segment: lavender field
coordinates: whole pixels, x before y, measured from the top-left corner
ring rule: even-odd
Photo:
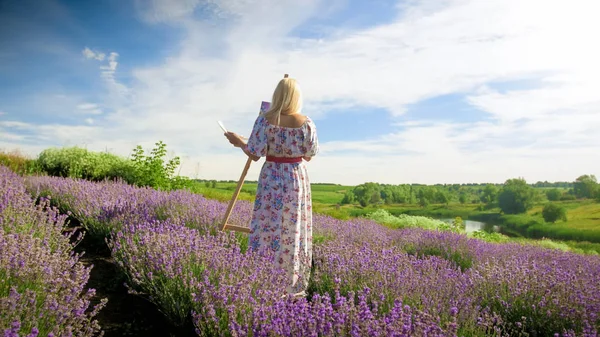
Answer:
[[[65,233],[67,214],[85,228],[87,239],[109,247],[111,255],[124,273],[131,292],[150,299],[174,326],[188,326],[201,336],[597,336],[600,325],[600,258],[517,244],[491,244],[456,233],[416,229],[393,230],[366,219],[344,221],[316,214],[314,220],[314,266],[308,298],[297,300],[282,298],[285,280],[281,271],[272,268],[268,257],[248,252],[245,235],[219,232],[218,227],[227,205],[186,191],[164,192],[112,182],[96,183],[81,180],[47,177],[20,177],[0,166],[0,331],[6,336],[89,336],[97,334],[102,327],[94,318],[104,308],[104,301],[93,307],[89,300],[95,290],[85,288],[90,270],[81,264],[72,248],[82,239]],[[238,202],[232,218],[234,223],[247,225],[251,214],[251,203]],[[57,210],[45,207],[46,196]]]

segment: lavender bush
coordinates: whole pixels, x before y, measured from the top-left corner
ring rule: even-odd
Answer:
[[[82,238],[72,238],[72,234],[63,235],[65,216],[58,215],[57,210],[49,208],[46,201],[37,207],[26,191],[22,179],[4,167],[0,168],[0,331],[6,336],[65,336],[69,335],[86,336],[94,336],[101,332],[97,321],[92,320],[105,305],[104,301],[90,309],[90,301],[95,293],[94,289],[85,289],[90,270],[78,262],[79,256],[72,252],[73,245]],[[74,239],[74,243],[69,242]]]
[[[160,192],[150,188],[137,188],[121,182],[110,182],[96,183],[84,180],[53,177],[29,177],[26,182],[29,192],[36,197],[50,197],[54,205],[58,207],[63,213],[69,213],[80,222],[87,230],[88,234],[103,239],[118,229],[126,222],[139,222],[159,220],[181,225],[196,229],[202,234],[215,234],[220,230],[219,226],[227,205],[217,201],[207,199],[200,195],[184,191]],[[248,226],[249,221],[248,215],[251,210],[251,204],[246,201],[237,201],[229,221],[232,224]]]
[[[315,214],[315,261],[308,299],[295,300],[281,297],[283,288],[280,271],[272,269],[268,256],[258,256],[243,249],[245,243],[231,233],[221,233],[216,226],[228,206],[184,191],[164,193],[146,189],[139,189],[118,183],[98,183],[56,178],[30,178],[27,184],[32,194],[47,193],[63,210],[69,210],[87,227],[98,228],[97,233],[109,233],[112,253],[129,276],[132,290],[148,296],[177,324],[192,319],[200,335],[243,336],[329,336],[352,335],[409,336],[596,336],[600,323],[600,258],[517,244],[492,244],[451,231],[433,231],[416,228],[390,229],[368,219],[339,220]],[[239,202],[232,220],[240,224],[247,224],[251,217],[250,203]]]

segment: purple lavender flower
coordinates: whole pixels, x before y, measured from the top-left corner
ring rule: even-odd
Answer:
[[[600,258],[517,244],[491,244],[456,233],[423,230],[416,228],[393,230],[366,219],[343,221],[318,214],[314,215],[314,236],[322,239],[314,247],[314,267],[307,299],[282,298],[284,291],[282,273],[271,266],[270,257],[246,252],[244,239],[239,235],[220,232],[217,225],[222,218],[227,205],[186,191],[162,192],[110,182],[96,183],[62,178],[32,177],[27,179],[28,190],[34,195],[52,195],[52,202],[64,212],[69,211],[86,227],[91,235],[108,236],[112,254],[129,277],[132,291],[147,295],[178,325],[191,319],[200,335],[247,336],[344,336],[357,335],[384,336],[529,335],[596,336],[600,320]],[[251,203],[238,202],[231,219],[236,224],[247,225],[251,219]]]
[[[9,336],[66,335],[70,333],[82,336],[94,336],[101,330],[98,324],[93,318],[104,305],[104,301],[91,309],[90,301],[94,293],[84,291],[91,270],[79,263],[79,256],[72,252],[72,247],[79,242],[71,233],[63,234],[66,216],[58,214],[57,209],[49,208],[47,202],[43,200],[36,206],[30,195],[26,192],[23,179],[4,167],[0,168],[0,331]]]

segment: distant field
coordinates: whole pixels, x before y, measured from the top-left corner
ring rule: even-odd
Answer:
[[[543,237],[547,237],[555,239],[585,241],[600,243],[600,204],[591,200],[573,201],[558,202],[567,209],[567,222],[560,221],[553,224],[544,223],[541,214],[543,205],[538,205],[528,212],[530,219],[537,220],[538,224],[532,224],[526,225],[520,224],[516,220],[513,229],[522,229],[518,232],[524,233],[529,237],[538,238]]]
[[[312,184],[313,211],[341,219],[364,216],[378,209],[384,209],[394,215],[404,214],[425,216],[436,218],[453,218],[459,216],[465,219],[471,219],[499,225],[503,228],[503,232],[512,236],[533,238],[537,239],[545,237],[560,240],[588,241],[600,243],[600,204],[592,200],[580,201],[565,201],[557,202],[566,208],[568,221],[551,224],[545,223],[541,214],[545,202],[537,205],[526,214],[501,216],[499,209],[481,210],[481,204],[462,203],[452,202],[448,204],[431,204],[425,207],[415,204],[396,204],[371,206],[363,207],[357,204],[349,205],[339,205],[346,191],[355,187],[330,184]],[[199,183],[193,192],[202,193],[207,197],[224,201],[230,201],[237,183],[217,182],[215,188],[205,187],[205,183]],[[247,182],[243,186],[239,199],[253,201],[255,197],[257,182]]]
[[[340,203],[346,191],[353,188],[348,186],[322,184],[316,184],[311,186],[312,195],[312,199],[314,203],[332,204],[333,205]],[[238,183],[217,182],[215,188],[207,188],[199,187],[198,193],[202,193],[201,190],[207,193],[211,193],[214,195],[219,195],[226,199],[231,198]],[[256,192],[257,183],[253,182],[248,182],[243,185],[240,195],[240,199],[245,200],[253,200]]]
[[[568,228],[586,230],[596,230],[600,231],[600,203],[590,200],[584,201],[572,201],[556,202],[567,209],[567,222],[558,222],[552,225],[553,227],[560,228]],[[527,213],[533,216],[541,216],[543,205],[537,205]]]

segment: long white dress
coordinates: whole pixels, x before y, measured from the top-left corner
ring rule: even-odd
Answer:
[[[297,163],[280,163],[265,161],[260,173],[250,228],[249,248],[259,251],[267,249],[275,253],[275,263],[288,272],[289,280],[288,293],[292,294],[305,291],[308,285],[312,261],[312,211],[311,188],[305,161]],[[263,116],[259,116],[255,122],[247,144],[249,152],[257,156],[296,157],[315,156],[319,150],[316,126],[309,117],[301,127],[291,128],[272,125]]]

